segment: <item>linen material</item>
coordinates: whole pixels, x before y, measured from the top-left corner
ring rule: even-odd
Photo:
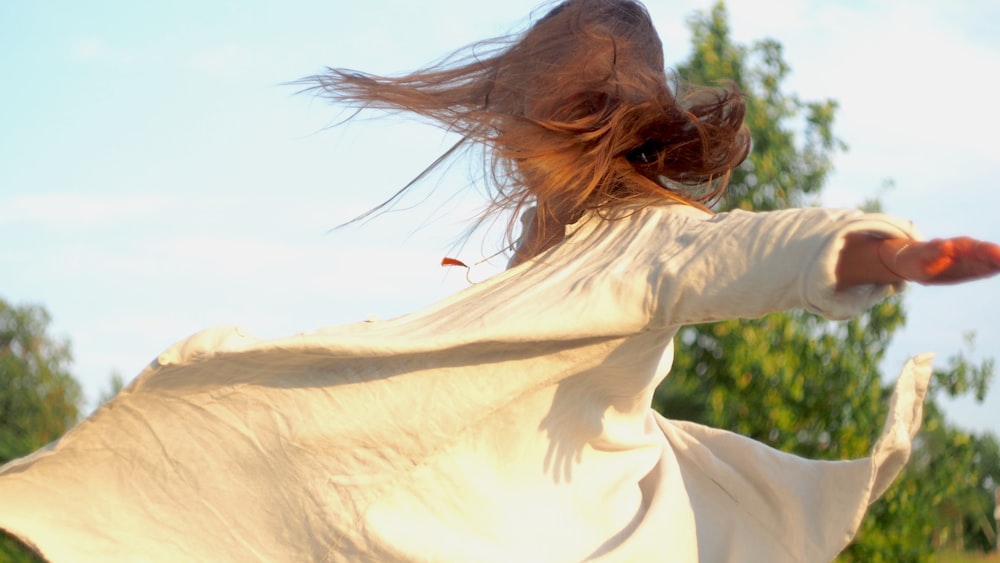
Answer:
[[[908,361],[897,379],[885,427],[869,458],[850,461],[814,461],[761,449],[757,443],[745,437],[687,422],[658,420],[668,440],[682,462],[686,489],[691,497],[700,500],[694,504],[703,561],[724,562],[749,561],[789,562],[830,561],[849,544],[865,513],[865,508],[879,497],[904,466],[911,452],[911,441],[920,427],[923,403],[932,369],[932,354],[923,354]]]
[[[231,328],[207,330],[167,350],[117,397],[46,450],[0,468],[0,526],[33,544],[51,561],[157,560],[282,561],[511,561],[655,561],[773,561],[815,561],[831,558],[853,534],[867,506],[899,469],[919,420],[919,392],[894,401],[885,436],[869,460],[837,463],[804,461],[728,433],[663,420],[649,409],[654,389],[670,368],[673,335],[684,324],[804,307],[837,318],[858,313],[899,288],[875,285],[851,292],[833,291],[833,265],[846,233],[862,231],[884,236],[918,236],[905,221],[851,211],[806,210],[715,215],[676,205],[630,210],[609,219],[588,216],[569,229],[566,241],[528,262],[419,312],[388,321],[355,324],[264,342]],[[801,522],[795,534],[755,534],[752,519]],[[913,389],[926,388],[926,364],[912,374]]]

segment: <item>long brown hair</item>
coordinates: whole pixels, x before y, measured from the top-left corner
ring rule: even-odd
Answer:
[[[404,110],[429,118],[444,128],[462,135],[460,142],[430,166],[425,173],[462,148],[478,146],[484,150],[486,175],[493,200],[482,218],[503,210],[513,210],[508,238],[520,209],[534,201],[539,222],[573,223],[585,210],[607,208],[629,203],[650,204],[666,200],[697,205],[713,199],[724,187],[730,171],[748,155],[750,139],[743,121],[744,103],[735,87],[695,88],[668,79],[664,66],[662,45],[644,5],[634,0],[565,0],[520,34],[475,43],[426,68],[400,77],[383,77],[335,67],[300,82],[332,101],[360,109]],[[377,211],[401,195],[413,182],[372,212]]]

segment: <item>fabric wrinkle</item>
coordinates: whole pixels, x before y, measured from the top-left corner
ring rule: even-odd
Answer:
[[[567,229],[566,240],[527,262],[420,311],[399,318],[334,327],[274,340],[259,340],[232,326],[204,331],[168,349],[118,396],[50,448],[0,467],[0,526],[33,543],[51,560],[162,559],[360,560],[601,561],[645,560],[668,544],[676,561],[811,561],[835,556],[858,527],[865,510],[904,463],[920,412],[929,358],[917,359],[916,379],[901,380],[884,436],[870,460],[837,463],[802,460],[726,432],[668,420],[650,410],[653,391],[671,368],[675,336],[682,325],[804,307],[833,317],[857,315],[894,289],[879,286],[856,293],[833,292],[832,258],[845,234],[859,230],[917,236],[899,220],[849,211],[803,210],[712,215],[674,204],[585,216]]]

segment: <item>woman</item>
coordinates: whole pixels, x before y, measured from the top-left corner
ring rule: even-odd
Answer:
[[[1000,270],[1000,246],[962,238],[921,243],[910,224],[888,216],[818,209],[712,215],[704,208],[749,150],[741,99],[735,90],[669,89],[659,40],[642,5],[630,0],[567,0],[518,37],[478,46],[435,67],[395,79],[337,70],[307,80],[334,100],[355,106],[413,111],[463,135],[462,145],[485,148],[495,189],[491,211],[525,211],[526,222],[508,271],[424,310],[390,321],[362,323],[264,342],[230,328],[208,330],[170,348],[116,398],[52,446],[0,469],[0,524],[54,561],[108,560],[569,561],[818,561],[832,559],[849,542],[869,503],[879,496],[905,461],[918,423],[931,358],[921,355],[903,369],[884,434],[870,458],[846,462],[809,462],[726,432],[664,419],[649,409],[653,391],[669,370],[673,337],[682,325],[803,307],[836,319],[858,314],[908,281],[950,283],[991,275]]]

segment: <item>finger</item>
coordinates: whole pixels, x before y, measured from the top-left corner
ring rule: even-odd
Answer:
[[[923,275],[934,278],[944,273],[955,264],[955,240],[949,239],[936,239],[931,241],[927,244],[922,267]]]
[[[969,281],[991,276],[1000,271],[1000,263],[996,260],[1000,255],[1000,249],[997,245],[965,237],[953,239],[954,257],[954,263],[949,270],[940,275],[942,279],[949,279],[953,281]]]
[[[1000,245],[967,237],[957,237],[949,239],[935,239],[921,245],[913,258],[919,261],[918,270],[923,276],[910,278],[928,284],[951,284],[989,277],[1000,273]]]
[[[988,242],[969,239],[961,241],[959,246],[960,252],[956,257],[962,264],[962,268],[967,271],[969,276],[983,277],[991,275],[1000,270],[1000,246]]]
[[[981,260],[991,263],[995,266],[1000,267],[1000,246],[994,243],[983,241],[978,241],[974,247],[974,254]]]

